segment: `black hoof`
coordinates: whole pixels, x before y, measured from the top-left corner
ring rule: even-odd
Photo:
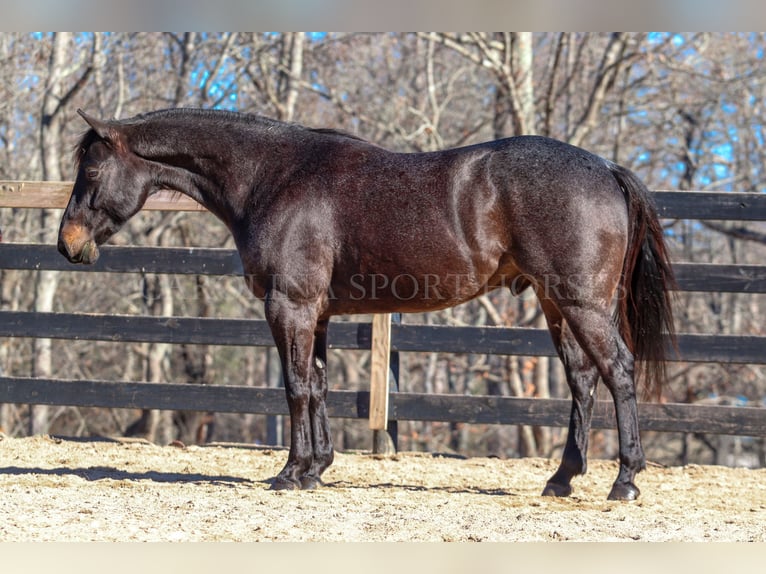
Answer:
[[[615,483],[608,497],[608,500],[631,501],[635,500],[640,496],[640,491],[633,483]]]
[[[549,481],[543,491],[542,496],[563,497],[567,497],[571,495],[572,491],[571,485],[567,484],[563,485],[563,484],[554,483]]]
[[[299,482],[287,479],[277,477],[273,481],[270,488],[272,490],[298,490],[302,488],[301,484]]]
[[[304,475],[300,480],[301,488],[304,490],[314,490],[324,485],[318,477],[308,475]]]

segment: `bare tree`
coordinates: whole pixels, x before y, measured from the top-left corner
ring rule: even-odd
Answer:
[[[66,148],[63,139],[64,110],[68,104],[84,86],[92,70],[92,66],[86,66],[83,72],[70,69],[72,33],[63,32],[53,33],[48,66],[48,72],[42,102],[42,120],[40,124],[40,141],[42,176],[43,180],[61,181],[63,178],[61,166],[62,151]],[[39,312],[52,312],[58,281],[58,272],[45,270],[36,274],[34,311]],[[32,375],[39,378],[51,377],[53,373],[52,350],[52,343],[50,339],[35,339]],[[48,425],[48,406],[37,405],[32,408],[30,419],[30,434],[47,433]],[[55,213],[41,209],[39,222],[41,233],[40,241],[48,243],[55,241]],[[73,83],[69,78],[75,71],[79,74]]]

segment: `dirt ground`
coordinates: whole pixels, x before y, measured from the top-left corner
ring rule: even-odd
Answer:
[[[41,436],[19,439],[0,436],[0,541],[567,541],[766,541],[766,469],[738,469],[712,466],[662,467],[653,464],[636,479],[643,496],[630,504],[605,500],[618,466],[612,461],[592,460],[588,474],[575,480],[575,493],[568,499],[543,498],[539,495],[557,460],[462,458],[405,452],[387,460],[362,453],[337,453],[335,463],[325,474],[326,486],[316,491],[269,491],[269,481],[283,466],[287,451],[231,445],[177,447],[135,442],[61,439]]]

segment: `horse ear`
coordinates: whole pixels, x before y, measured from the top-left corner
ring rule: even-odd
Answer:
[[[88,114],[78,107],[77,112],[99,136],[105,139],[108,139],[110,135],[110,128],[109,123],[98,119]]]
[[[78,108],[77,112],[100,137],[115,148],[124,148],[125,146],[116,122],[113,122],[101,120],[90,115]]]

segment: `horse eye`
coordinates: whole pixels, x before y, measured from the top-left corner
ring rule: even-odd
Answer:
[[[96,168],[86,168],[85,172],[86,178],[90,180],[94,180],[98,178],[99,174],[99,170]]]

